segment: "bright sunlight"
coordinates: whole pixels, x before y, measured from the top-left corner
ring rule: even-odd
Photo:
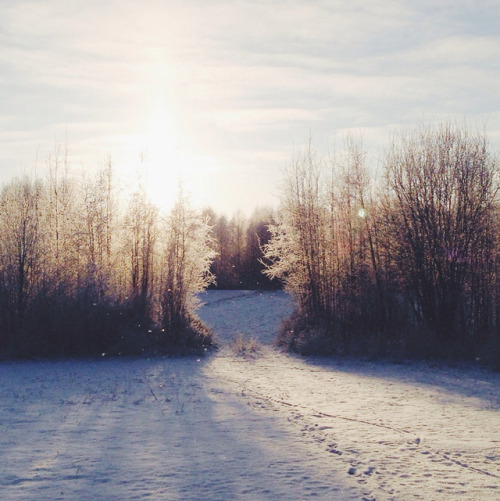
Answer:
[[[170,120],[168,114],[159,113],[152,116],[138,134],[128,136],[124,139],[130,143],[126,147],[136,160],[130,170],[132,176],[139,176],[147,192],[153,203],[162,209],[169,210],[176,196],[179,185],[182,184],[183,188],[190,197],[196,198],[201,196],[195,174],[197,169],[193,158],[189,155],[178,134],[174,129],[173,120]],[[131,181],[133,187],[137,179]]]

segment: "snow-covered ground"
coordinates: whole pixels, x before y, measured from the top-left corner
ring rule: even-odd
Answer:
[[[465,500],[500,499],[500,375],[476,369],[450,369],[418,364],[393,365],[347,361],[307,360],[278,353],[269,346],[281,319],[292,310],[285,293],[212,291],[201,296],[200,316],[217,331],[222,349],[207,358],[30,362],[0,363],[0,499],[164,499],[169,500],[294,499],[383,499]],[[237,332],[260,340],[266,345],[258,358],[243,359],[226,347]]]

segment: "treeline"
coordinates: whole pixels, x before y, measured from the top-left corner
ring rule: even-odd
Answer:
[[[270,261],[267,276],[281,278],[298,302],[297,312],[284,328],[279,343],[289,349],[305,353],[365,353],[375,355],[408,355],[422,357],[480,357],[500,365],[500,264],[498,185],[499,163],[490,150],[485,132],[470,131],[466,127],[445,123],[437,126],[424,126],[395,135],[383,160],[383,180],[376,183],[370,176],[361,140],[347,139],[342,153],[327,159],[317,157],[311,147],[294,158],[285,177],[280,208],[276,222],[270,226],[272,238],[265,248],[265,257]]]
[[[141,187],[124,201],[120,198],[110,161],[95,175],[76,180],[70,175],[65,151],[58,148],[48,160],[48,175],[45,179],[29,178],[15,179],[2,187],[0,197],[0,355],[6,357],[100,355],[202,351],[212,343],[211,335],[194,314],[195,294],[208,286],[215,279],[209,267],[215,255],[211,229],[204,217],[192,209],[180,190],[172,212],[163,215],[148,199]]]
[[[268,227],[275,223],[272,209],[263,207],[256,209],[250,217],[246,217],[239,212],[229,219],[224,215],[217,215],[210,207],[202,212],[212,229],[212,236],[214,240],[214,249],[216,253],[210,269],[217,280],[208,287],[222,289],[245,289],[249,290],[264,289],[276,289],[282,287],[282,283],[276,280],[272,280],[263,273],[266,268],[262,261],[263,257],[263,248],[269,241],[271,235]]]

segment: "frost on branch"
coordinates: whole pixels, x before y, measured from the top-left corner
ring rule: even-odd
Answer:
[[[215,277],[210,271],[210,266],[215,255],[211,234],[211,228],[204,219],[191,208],[181,190],[175,205],[170,214],[166,219],[163,233],[162,252],[162,270],[160,298],[162,328],[170,335],[170,342],[178,343],[186,333],[191,333],[195,340],[210,343],[206,328],[197,333],[197,326],[201,325],[194,314],[197,304],[196,294],[204,290],[215,281]],[[185,339],[181,342],[191,343],[194,339]]]

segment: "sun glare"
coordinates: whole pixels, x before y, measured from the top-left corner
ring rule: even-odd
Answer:
[[[186,172],[186,166],[182,164],[179,144],[168,120],[164,117],[156,117],[153,121],[149,130],[146,134],[142,153],[147,175],[147,189],[150,196],[157,205],[164,208],[168,207],[175,195],[177,186]]]
[[[136,151],[140,158],[142,180],[150,198],[159,208],[167,210],[172,207],[181,183],[185,192],[191,196],[197,196],[197,184],[195,178],[196,169],[191,157],[178,134],[173,127],[167,116],[155,116],[138,136],[132,148]]]

